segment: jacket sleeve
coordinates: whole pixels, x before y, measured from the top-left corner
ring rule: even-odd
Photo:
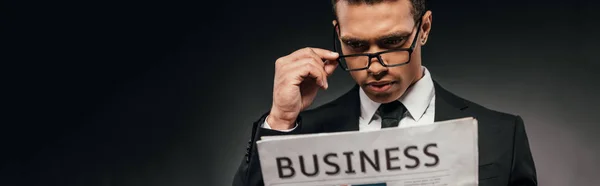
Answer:
[[[518,115],[515,122],[514,136],[513,143],[513,158],[511,168],[511,172],[509,180],[509,185],[514,186],[537,186],[537,179],[535,166],[530,149],[528,140],[526,132],[524,126],[522,118]]]
[[[257,121],[253,123],[252,134],[250,138],[246,149],[246,153],[233,179],[232,186],[260,186],[264,185],[259,159],[258,152],[256,146],[256,142],[261,139],[262,136],[266,136],[287,135],[299,134],[302,128],[301,121],[301,117],[299,116],[296,122],[298,124],[294,130],[287,132],[283,132],[275,130],[267,129],[261,126],[264,122],[269,113],[266,113]]]

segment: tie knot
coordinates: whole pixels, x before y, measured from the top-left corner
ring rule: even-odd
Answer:
[[[399,101],[391,101],[393,102],[381,104],[379,107],[377,111],[379,115],[383,118],[397,119],[401,119],[401,118],[406,111],[406,109],[404,105]]]

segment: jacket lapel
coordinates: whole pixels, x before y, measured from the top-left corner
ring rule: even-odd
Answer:
[[[435,93],[436,97],[435,104],[435,113],[434,120],[435,122],[462,118],[466,117],[470,117],[470,115],[464,111],[469,108],[463,101],[456,96],[446,90],[434,80]]]

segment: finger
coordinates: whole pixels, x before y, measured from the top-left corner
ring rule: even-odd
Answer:
[[[317,48],[307,48],[313,51],[316,54],[322,59],[329,60],[336,60],[339,56],[340,55],[336,52],[331,51],[329,50]]]
[[[305,77],[312,77],[316,79],[316,83],[324,89],[328,88],[326,76],[327,77],[326,73],[323,68],[316,64],[321,63],[321,62],[314,61],[312,58],[305,58],[286,65],[284,71],[288,73],[293,74],[300,73],[297,77],[302,79],[297,79],[301,82],[305,80]]]
[[[325,64],[320,60],[322,59],[317,59],[315,60],[308,60],[308,62],[321,72],[322,76],[323,89],[327,89],[328,87],[328,78],[327,80],[328,75],[326,71],[325,70],[324,66]]]
[[[328,89],[327,75],[322,65],[322,62],[313,60],[314,59],[309,58],[305,58],[305,59],[294,62],[300,66],[294,68],[306,69],[310,71],[310,73],[308,74],[303,74],[306,75],[310,75],[312,77],[316,78],[317,83],[324,89]]]
[[[291,54],[289,55],[292,56],[296,56],[293,58],[297,59],[311,55],[316,55],[315,57],[319,59],[322,63],[324,59],[325,60],[334,60],[338,58],[339,54],[325,49],[307,47],[307,48],[302,49],[298,50]]]
[[[324,70],[327,75],[328,76],[332,74],[334,72],[338,65],[339,64],[337,60],[327,60],[324,64]]]
[[[314,61],[318,62],[319,63],[315,63],[322,68],[324,68],[324,62],[327,60],[323,60],[318,54],[313,51],[315,50],[305,50],[308,51],[304,54],[308,57],[310,57],[315,60]]]
[[[301,60],[305,58],[311,58],[315,60],[315,61],[319,61],[322,63],[323,63],[323,59],[311,49],[309,48],[303,48],[305,49],[301,49],[295,52],[288,57],[292,59],[293,60]],[[320,65],[323,67],[323,64]]]

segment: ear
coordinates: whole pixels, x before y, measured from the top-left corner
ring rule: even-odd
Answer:
[[[334,27],[336,34],[339,33],[340,33],[338,22],[338,21],[334,19],[333,21],[332,19],[332,26]]]
[[[420,41],[419,41],[421,45],[425,45],[428,39],[429,35],[431,31],[432,23],[432,12],[428,10],[424,15],[422,18],[421,31],[422,35],[421,33]]]

